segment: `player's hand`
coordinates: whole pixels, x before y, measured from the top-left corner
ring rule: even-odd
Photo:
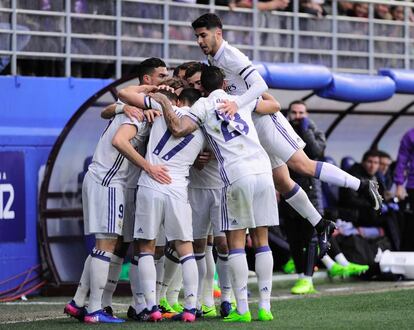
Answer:
[[[144,115],[147,120],[147,122],[152,123],[153,123],[156,117],[162,116],[162,113],[160,111],[152,109],[146,109],[148,110],[144,110]]]
[[[202,151],[197,157],[194,163],[194,167],[200,170],[202,170],[205,165],[212,159],[212,153],[209,151]]]
[[[225,100],[218,106],[219,111],[229,118],[232,119],[233,119],[235,114],[238,110],[238,106],[235,101]]]
[[[154,85],[141,85],[139,86],[143,89],[142,92],[143,93],[147,94],[148,93],[153,92],[158,90],[158,86]]]
[[[401,201],[402,201],[406,198],[407,194],[407,193],[403,185],[397,185],[396,189],[396,193],[395,194],[397,198]]]
[[[151,165],[147,171],[151,178],[162,184],[170,184],[172,181],[171,177],[168,174],[168,168],[162,165]]]
[[[125,105],[123,110],[125,115],[131,120],[137,119],[140,123],[141,122],[144,120],[144,114],[143,110],[134,106],[129,105]]]
[[[160,103],[170,102],[167,96],[161,93],[149,93],[148,95],[157,102]]]
[[[171,87],[166,85],[159,85],[157,89],[160,90],[165,90],[169,91],[173,93],[175,92],[174,88]]]

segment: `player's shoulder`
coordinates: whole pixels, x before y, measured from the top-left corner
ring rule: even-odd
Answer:
[[[224,48],[224,60],[228,63],[251,62],[250,61],[250,60],[247,55],[246,55],[237,48],[227,43],[226,44]]]

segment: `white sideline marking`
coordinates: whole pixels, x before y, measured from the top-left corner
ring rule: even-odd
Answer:
[[[54,320],[66,318],[69,316],[54,316],[56,317],[51,317],[33,318],[29,318],[22,320],[16,320],[1,322],[0,324],[12,324],[28,322],[42,321],[49,320]]]
[[[2,305],[49,305],[51,306],[56,305],[60,305],[64,307],[64,305],[67,303],[60,301],[62,302],[42,302],[38,301],[32,302],[25,302],[19,301],[21,302],[10,302],[0,303],[0,307]],[[120,303],[114,303],[111,305],[122,307],[128,307],[129,305],[130,304]]]

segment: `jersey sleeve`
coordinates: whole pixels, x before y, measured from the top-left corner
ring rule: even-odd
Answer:
[[[145,110],[146,109],[152,109],[157,110],[162,112],[162,106],[156,101],[149,96],[145,96],[144,99]]]
[[[122,118],[120,124],[123,125],[127,124],[132,125],[136,127],[138,131],[142,130],[146,123],[140,122],[135,118],[133,118],[131,119],[124,114],[122,114]]]
[[[189,109],[189,113],[186,115],[189,117],[194,121],[200,126],[205,122],[207,115],[207,111],[203,101],[199,100]]]

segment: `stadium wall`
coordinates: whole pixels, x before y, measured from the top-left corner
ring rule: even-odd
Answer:
[[[40,263],[37,229],[37,207],[38,201],[39,171],[46,162],[50,151],[57,137],[68,120],[89,97],[110,83],[110,79],[43,78],[33,77],[5,76],[0,78],[0,93],[2,103],[0,113],[0,297],[3,292],[20,284],[28,274],[10,281],[8,279],[33,267]],[[33,271],[29,277],[35,276],[37,272]]]

